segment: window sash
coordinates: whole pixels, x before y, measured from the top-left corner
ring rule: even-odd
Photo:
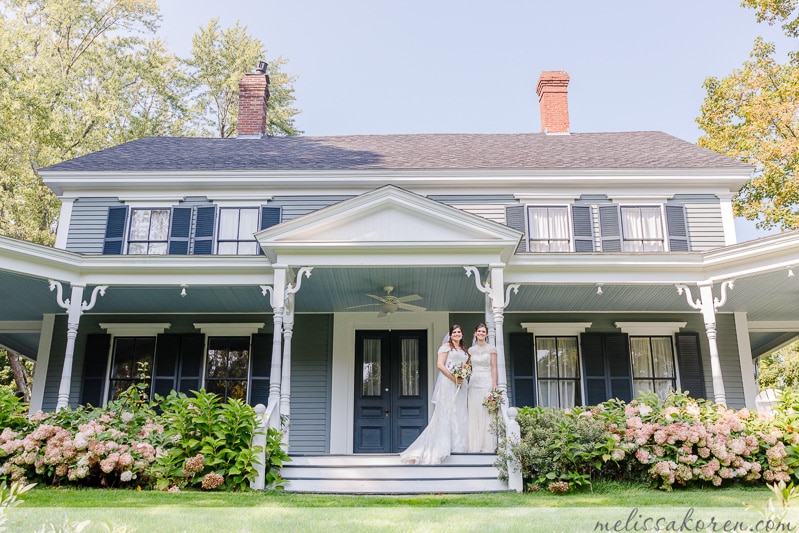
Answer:
[[[258,255],[258,247],[254,235],[258,230],[259,208],[220,208],[217,253],[225,255]]]
[[[250,362],[250,337],[209,337],[206,353],[206,366],[205,389],[209,392],[217,393],[224,401],[233,398],[246,402],[248,389]]]
[[[535,338],[537,385],[537,405],[545,407],[572,408],[580,401],[579,376],[579,360],[578,337],[548,337],[540,336]]]
[[[671,390],[676,389],[676,366],[674,356],[672,337],[668,336],[652,336],[648,337],[640,336],[634,337],[630,336],[630,349],[633,378],[634,392],[637,397],[642,391],[657,393],[659,397],[665,398]]]
[[[664,236],[661,207],[621,207],[623,251],[632,252],[664,251]]]
[[[167,253],[169,224],[171,209],[132,209],[128,243],[128,254],[149,255],[162,255]]]
[[[569,211],[567,207],[528,207],[529,225],[528,229],[529,241],[529,248],[531,252],[570,252],[571,238],[569,223]]]
[[[115,337],[109,381],[109,390],[110,400],[114,400],[129,387],[144,380],[147,376],[152,375],[154,367],[155,347],[156,337]],[[146,393],[149,398],[151,386],[150,379],[147,383]],[[141,364],[146,364],[146,368],[142,368]]]

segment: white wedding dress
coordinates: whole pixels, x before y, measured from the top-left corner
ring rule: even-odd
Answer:
[[[468,445],[468,422],[467,403],[468,385],[466,381],[458,388],[453,381],[440,375],[433,398],[435,403],[434,411],[427,427],[411,445],[399,455],[402,463],[415,464],[435,464],[439,463],[453,452],[466,452]],[[447,367],[466,362],[467,354],[461,350],[450,350],[446,344],[439,351],[449,351],[446,362]]]
[[[496,348],[487,343],[482,346],[475,344],[468,350],[471,355],[472,371],[468,392],[468,415],[469,425],[468,429],[469,439],[468,452],[473,453],[492,453],[496,451],[497,441],[496,436],[490,433],[491,424],[497,413],[489,413],[488,409],[482,403],[492,390],[491,359],[491,352],[496,353]]]

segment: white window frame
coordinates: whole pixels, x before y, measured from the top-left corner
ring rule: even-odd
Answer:
[[[668,230],[665,211],[665,204],[660,202],[656,204],[642,203],[619,204],[619,224],[622,252],[629,253],[638,253],[636,252],[625,252],[624,247],[626,242],[642,242],[647,241],[654,242],[654,239],[629,239],[625,236],[624,229],[624,219],[623,210],[628,209],[657,208],[659,212],[660,220],[660,229],[662,237],[660,241],[662,244],[662,250],[658,250],[665,252],[670,251]]]
[[[259,231],[261,219],[261,211],[260,206],[218,206],[218,214],[215,249],[215,253],[219,254],[220,245],[224,243],[236,243],[237,247],[237,253],[224,255],[257,255],[260,249],[254,235]],[[237,239],[221,239],[222,227],[223,211],[229,211],[234,209],[238,211],[238,219],[240,224],[242,210],[256,210],[255,227],[250,239],[242,239],[240,233]],[[238,250],[239,246],[248,243],[252,243],[256,251],[252,253],[240,253]],[[240,229],[237,225],[237,231]]]
[[[137,255],[168,255],[169,251],[169,237],[171,222],[172,208],[163,206],[151,207],[129,207],[129,218],[126,230],[127,232],[124,243],[125,255],[130,255],[130,244],[141,244],[146,243],[148,248],[148,252],[144,254],[134,254]],[[138,211],[150,211],[150,224],[148,228],[148,240],[132,240],[132,233],[134,229],[133,224],[135,213]],[[150,233],[152,229],[152,215],[153,211],[167,211],[167,217],[166,234],[164,240],[154,240],[150,239]],[[149,253],[149,246],[154,243],[163,243],[165,247],[163,254]]]
[[[687,322],[615,322],[614,326],[618,328],[629,337],[670,337],[674,367],[675,376],[674,381],[677,389],[681,389],[679,362],[677,355],[677,349],[675,336],[682,328],[686,327]],[[632,366],[632,353],[630,358],[631,383],[634,382],[634,370]],[[633,390],[634,396],[637,392]],[[630,351],[632,352],[632,348],[630,345]]]
[[[245,401],[249,404],[250,400],[252,373],[252,336],[264,327],[266,323],[193,323],[194,327],[199,330],[204,334],[204,349],[202,361],[201,383],[201,387],[205,389],[206,383],[207,364],[209,345],[209,339],[212,337],[247,337],[249,340],[249,353],[250,361],[248,366],[247,379],[247,397]]]

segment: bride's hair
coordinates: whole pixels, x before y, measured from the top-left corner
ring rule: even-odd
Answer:
[[[456,346],[452,338],[452,334],[455,329],[460,329],[463,334],[463,329],[459,324],[454,324],[450,327],[449,334],[449,338],[448,343],[451,349],[459,349],[470,355],[468,350],[465,344],[462,336],[459,342],[461,346]]]

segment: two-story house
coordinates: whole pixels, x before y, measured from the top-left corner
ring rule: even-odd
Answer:
[[[500,354],[500,377],[513,405],[570,406],[680,388],[734,407],[755,407],[754,358],[799,334],[799,231],[736,244],[731,197],[749,178],[753,168],[661,132],[570,133],[566,72],[544,72],[538,83],[542,133],[275,137],[264,137],[268,76],[258,71],[241,79],[239,138],[144,138],[41,169],[41,177],[63,202],[54,249],[0,236],[0,344],[37,361],[31,410],[107,402],[136,380],[140,363],[148,364],[151,394],[199,389],[268,406],[270,418],[289,420],[289,451],[293,454],[395,453],[407,446],[427,423],[435,374],[435,353],[450,324],[460,323],[468,333],[480,322],[488,322]]]

